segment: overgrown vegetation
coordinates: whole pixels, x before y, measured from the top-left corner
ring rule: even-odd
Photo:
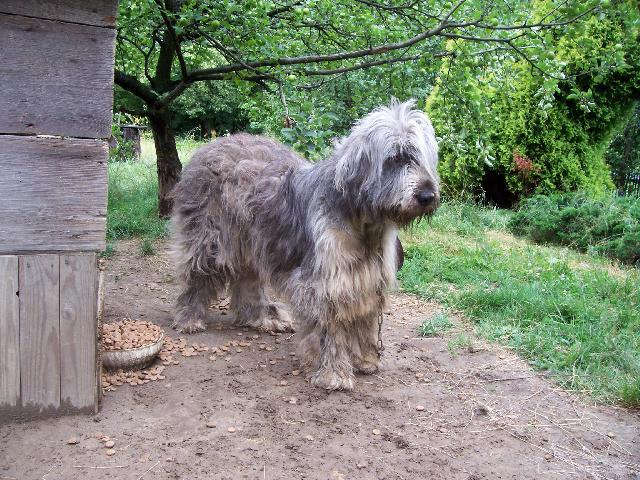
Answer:
[[[549,193],[585,189],[599,194],[612,187],[609,170],[605,162],[605,152],[612,136],[623,127],[640,92],[640,50],[638,40],[638,9],[636,1],[607,2],[606,10],[565,27],[563,31],[545,34],[546,49],[536,54],[537,65],[511,52],[490,62],[474,57],[451,58],[444,62],[439,83],[429,97],[428,107],[442,141],[441,174],[450,196],[473,193],[506,206],[519,198],[536,193]],[[531,4],[531,15],[536,19],[550,2],[538,1]],[[481,75],[470,75],[481,66],[485,66]],[[452,43],[452,48],[463,50],[468,47]]]
[[[403,289],[461,311],[474,323],[477,332],[484,337],[513,347],[536,368],[548,371],[564,388],[590,394],[602,400],[640,407],[640,275],[635,268],[619,267],[602,257],[594,257],[562,247],[537,246],[513,237],[507,231],[508,215],[504,211],[485,209],[457,203],[445,203],[430,224],[421,224],[404,236],[406,255],[405,265],[399,274]]]
[[[640,261],[640,198],[609,196],[600,197],[595,199],[584,193],[557,194],[546,196],[539,195],[524,200],[509,222],[509,228],[513,233],[524,236],[537,243],[557,244],[570,246],[581,251],[600,254],[634,265]]]

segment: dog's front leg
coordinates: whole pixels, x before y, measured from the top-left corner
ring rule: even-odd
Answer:
[[[320,346],[318,368],[311,376],[310,382],[315,386],[329,390],[351,390],[354,386],[354,375],[349,346],[349,337],[348,332],[344,325],[337,319],[333,318],[322,324],[318,324],[319,334],[319,340]]]

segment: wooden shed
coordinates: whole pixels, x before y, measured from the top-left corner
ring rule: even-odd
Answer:
[[[107,139],[111,133],[115,31],[117,0],[2,0],[0,4],[0,420],[82,411],[95,412],[100,398],[97,323],[99,274],[96,254],[105,248],[107,193]]]

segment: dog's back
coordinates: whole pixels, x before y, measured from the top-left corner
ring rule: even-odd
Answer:
[[[241,240],[250,234],[251,219],[250,208],[255,193],[266,188],[275,189],[288,173],[310,164],[279,142],[262,136],[241,133],[218,139],[198,149],[183,170],[181,179],[172,192],[174,202],[173,211],[173,234],[178,260],[179,273],[196,271],[208,275],[238,268],[248,256],[244,251],[247,243]]]

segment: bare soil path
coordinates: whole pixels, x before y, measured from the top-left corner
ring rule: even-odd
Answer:
[[[640,479],[640,416],[620,408],[589,406],[586,400],[563,391],[532,370],[510,351],[475,340],[473,346],[451,351],[448,345],[455,332],[441,338],[420,338],[415,332],[422,320],[437,313],[440,307],[403,294],[395,294],[385,322],[385,364],[378,376],[358,376],[355,391],[328,393],[310,387],[300,375],[295,375],[295,335],[270,336],[226,327],[224,321],[229,314],[224,309],[214,308],[212,325],[206,332],[188,337],[188,341],[217,347],[229,341],[251,342],[251,346],[211,361],[207,352],[191,357],[179,357],[180,364],[166,367],[165,379],[134,387],[123,385],[105,395],[100,414],[0,425],[0,480],[53,479],[445,479]],[[153,321],[169,331],[171,305],[177,293],[172,267],[162,244],[157,256],[139,257],[137,242],[120,242],[114,259],[107,261],[106,322],[128,317]],[[115,443],[115,454],[107,457],[105,447],[95,436],[108,435]],[[66,444],[74,436],[80,443]]]

